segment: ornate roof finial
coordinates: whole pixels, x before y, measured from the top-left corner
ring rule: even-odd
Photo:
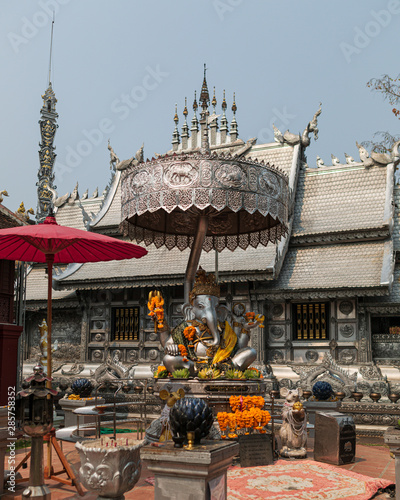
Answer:
[[[233,93],[233,101],[232,108],[231,108],[234,115],[236,114],[237,108],[235,101],[235,93]]]
[[[187,118],[188,113],[187,104],[187,99],[185,96],[185,108],[184,106],[183,114],[185,118],[185,123]]]
[[[175,123],[176,127],[179,121],[178,115],[177,112],[177,103],[175,103],[175,112],[174,119],[173,119]]]
[[[225,97],[225,88],[223,91],[223,100],[221,106],[223,110],[224,115],[227,108],[227,105]]]
[[[207,110],[210,101],[207,83],[206,78],[206,64],[204,64],[204,76],[203,83],[201,91],[200,99],[199,100],[203,110]]]
[[[231,142],[233,142],[237,140],[238,136],[238,128],[235,116],[236,114],[237,108],[235,100],[235,92],[233,95],[233,101],[232,108],[233,116],[231,122],[230,134],[231,138]]]
[[[193,109],[195,113],[196,113],[196,112],[198,108],[198,106],[196,98],[196,91],[194,92],[194,96]]]
[[[175,104],[175,113],[174,117],[175,127],[173,134],[172,144],[174,152],[175,151],[177,151],[180,140],[179,132],[177,127],[179,120],[177,110],[177,104]]]
[[[215,92],[215,85],[213,88],[213,98],[211,103],[214,109],[214,114],[215,112],[215,108],[217,104],[217,102]]]

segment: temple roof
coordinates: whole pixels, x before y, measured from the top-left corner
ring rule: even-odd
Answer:
[[[388,216],[391,211],[391,201],[386,192],[387,178],[387,168],[378,166],[366,168],[361,164],[317,168],[308,168],[300,173],[297,191],[293,232],[294,236],[318,234],[330,232],[339,232],[370,229],[375,228],[388,228],[389,222]]]
[[[391,274],[393,270],[392,249],[391,241],[375,241],[377,242],[345,243],[317,246],[290,248],[286,256],[285,261],[278,279],[268,285],[268,290],[273,296],[275,292],[306,292],[301,296],[307,299],[309,290],[326,290],[329,297],[329,291],[337,291],[341,289],[353,290],[362,289],[364,295],[379,295],[388,294],[391,283]]]
[[[27,278],[26,297],[27,305],[27,309],[31,310],[40,309],[47,307],[48,282],[46,270],[44,265],[36,265],[35,267],[31,267],[28,271]],[[58,307],[57,303],[62,299],[67,299],[76,300],[76,295],[75,291],[67,290],[53,290],[52,297],[54,305]],[[65,300],[63,300],[65,306]]]
[[[62,287],[85,289],[102,288],[105,283],[107,288],[114,288],[142,286],[157,286],[183,284],[186,265],[190,253],[189,248],[181,252],[176,248],[169,250],[165,247],[157,249],[153,246],[148,246],[149,253],[140,259],[94,263],[76,264],[69,267],[61,282]],[[233,252],[226,249],[219,253],[219,278],[221,282],[229,281],[245,281],[253,279],[272,279],[276,253],[276,246],[271,244],[266,247],[259,247],[255,249],[250,247],[245,250],[238,249]],[[215,254],[203,252],[200,259],[200,265],[206,270],[214,270],[215,264]]]

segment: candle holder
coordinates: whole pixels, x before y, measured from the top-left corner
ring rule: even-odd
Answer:
[[[381,399],[381,395],[380,393],[376,393],[372,392],[371,394],[370,392],[370,397],[374,403],[376,403]]]
[[[188,431],[187,434],[188,446],[187,444],[184,448],[187,450],[193,450],[194,448],[194,443],[195,433],[192,431]]]
[[[400,395],[395,393],[390,393],[388,396],[389,400],[393,403],[396,403],[397,401],[400,397]]]
[[[308,401],[308,400],[311,396],[312,395],[312,391],[306,390],[304,391],[303,392],[303,396],[306,401]]]
[[[336,398],[340,401],[341,401],[345,398],[346,394],[343,392],[339,391],[334,393]]]
[[[364,395],[362,392],[355,391],[351,393],[353,398],[356,402],[360,402]]]

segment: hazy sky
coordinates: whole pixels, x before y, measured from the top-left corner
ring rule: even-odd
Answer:
[[[11,210],[16,210],[22,200],[36,210],[39,130],[41,99],[48,82],[51,11],[55,10],[52,80],[58,102],[59,126],[56,136],[56,183],[59,196],[72,190],[78,180],[80,195],[89,187],[89,196],[98,185],[101,192],[110,178],[108,138],[120,159],[130,158],[144,141],[146,158],[171,148],[174,108],[177,102],[181,128],[184,97],[188,97],[190,120],[194,89],[201,90],[203,63],[207,63],[209,88],[215,86],[219,111],[224,88],[230,111],[233,91],[236,95],[239,136],[244,140],[257,136],[260,143],[273,141],[271,122],[283,129],[296,133],[303,130],[322,101],[322,114],[319,120],[319,140],[307,149],[308,163],[314,166],[317,154],[329,165],[331,152],[344,161],[344,151],[358,159],[355,142],[371,139],[373,132],[380,130],[399,131],[399,121],[390,113],[391,106],[366,87],[366,82],[372,77],[388,73],[395,77],[399,72],[400,0],[321,1],[215,0],[144,1],[122,0],[1,0],[0,35],[1,71],[0,88],[1,132],[0,136],[1,158],[0,190],[7,189],[11,197],[3,201]]]

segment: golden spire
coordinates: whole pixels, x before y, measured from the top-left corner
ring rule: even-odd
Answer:
[[[221,106],[224,112],[225,112],[225,111],[227,107],[227,105],[225,97],[225,88],[223,91],[223,100]]]
[[[175,110],[174,121],[176,125],[178,124],[179,120],[177,112],[177,102],[175,105]]]
[[[215,108],[217,104],[217,102],[215,94],[215,85],[213,88],[213,98],[211,103],[214,109],[214,113],[215,112]]]
[[[184,115],[186,121],[186,119],[188,114],[187,103],[187,99],[185,96],[185,106],[183,111],[183,115]]]
[[[236,113],[237,109],[237,107],[235,101],[235,92],[233,95],[233,101],[232,108],[231,108],[234,114]]]

